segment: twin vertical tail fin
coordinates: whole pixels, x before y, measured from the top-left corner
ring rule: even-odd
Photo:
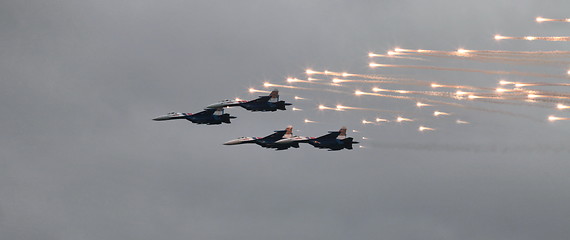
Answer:
[[[337,139],[341,140],[346,138],[346,136],[347,128],[343,126],[339,131],[339,135],[338,135]]]
[[[274,103],[279,101],[279,91],[276,89],[274,90],[269,94],[270,98],[268,101],[269,102],[274,102]]]
[[[222,122],[230,124],[228,123],[231,123],[230,119],[232,118],[230,115],[231,114],[225,114],[221,115],[221,118]],[[233,117],[233,119],[234,118],[236,117]]]
[[[293,128],[292,126],[288,126],[286,129],[286,133],[284,134],[283,138],[291,138],[293,137],[293,133],[292,132]]]
[[[275,103],[277,104],[277,109],[282,110],[286,110],[286,103],[283,101],[279,101]]]
[[[350,150],[353,149],[353,144],[357,144],[360,142],[355,142],[352,137],[348,137],[343,140],[343,143],[345,148]]]
[[[217,108],[215,112],[213,114],[214,116],[218,116],[220,117],[222,122],[227,123],[231,123],[230,119],[235,118],[237,118],[226,113],[225,114],[223,108]]]
[[[217,116],[224,115],[224,111],[223,108],[217,108],[215,112],[212,114]]]
[[[347,129],[347,128],[343,126],[339,131],[339,134],[337,138],[338,139],[342,141],[342,146],[343,144],[344,148],[351,150],[353,149],[353,144],[357,144],[360,142],[353,141],[353,138],[351,137],[346,137]]]

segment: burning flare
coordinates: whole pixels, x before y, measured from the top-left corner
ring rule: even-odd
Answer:
[[[270,91],[260,90],[258,90],[253,88],[249,88],[248,91],[251,93],[268,93],[269,95]]]
[[[570,120],[570,118],[566,118],[558,117],[552,115],[548,117],[548,120],[551,122],[562,120]]]
[[[377,123],[382,122],[389,122],[389,120],[388,119],[376,118],[375,120]]]
[[[449,113],[437,111],[434,111],[433,115],[437,117],[438,116],[442,115],[447,116],[451,114]]]
[[[539,17],[537,17],[536,20],[536,22],[540,22],[538,23],[545,22],[570,22],[570,18],[560,19],[554,19]]]
[[[416,106],[419,108],[427,106],[434,106],[432,105],[420,102],[418,102],[417,101]]]
[[[433,131],[436,129],[432,128],[431,128],[423,126],[419,126],[418,130],[421,132],[426,131]]]
[[[561,110],[570,108],[570,106],[565,105],[561,104],[557,104],[557,109],[560,109]]]
[[[458,119],[456,120],[456,124],[469,124],[469,122]]]
[[[314,121],[308,119],[304,119],[304,122],[307,123],[316,123],[318,122]]]
[[[396,122],[411,122],[415,120],[407,118],[406,118],[399,116],[396,118]]]

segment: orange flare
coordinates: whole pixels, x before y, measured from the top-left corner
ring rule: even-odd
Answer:
[[[427,131],[433,131],[436,129],[427,127],[421,126],[420,125],[418,129],[420,132]]]
[[[552,122],[562,120],[570,120],[570,118],[566,118],[558,117],[552,115],[548,117],[548,120]]]
[[[411,122],[415,120],[407,118],[406,118],[398,116],[396,119],[396,122]]]
[[[376,118],[375,121],[378,122],[389,122],[389,120],[380,118]]]
[[[304,119],[304,122],[307,123],[316,123],[318,122],[314,121],[308,119]]]
[[[416,105],[419,109],[420,108],[426,106],[434,106],[432,105],[420,102],[417,102]]]
[[[458,119],[456,120],[456,124],[469,124],[469,122]]]
[[[565,105],[561,104],[557,104],[557,109],[560,109],[561,110],[570,108],[570,106]]]
[[[442,115],[446,116],[451,114],[449,113],[437,111],[434,111],[433,115],[437,117],[438,116]]]

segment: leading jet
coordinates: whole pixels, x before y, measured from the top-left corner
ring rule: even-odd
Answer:
[[[162,121],[178,119],[185,119],[192,122],[197,124],[218,125],[224,123],[231,123],[230,119],[237,118],[229,114],[224,113],[222,108],[214,109],[207,108],[200,112],[192,114],[193,113],[187,113],[173,112],[157,117],[152,120],[158,121]]]
[[[235,145],[253,143],[265,148],[272,148],[278,150],[283,150],[287,149],[291,147],[295,148],[299,148],[299,143],[294,141],[288,142],[282,142],[278,143],[278,140],[298,138],[292,134],[293,127],[289,126],[284,130],[280,130],[274,131],[274,133],[264,137],[243,137],[226,142],[224,145]]]
[[[278,144],[307,143],[317,148],[324,149],[329,149],[329,151],[336,151],[344,149],[353,150],[353,144],[357,144],[360,142],[353,141],[353,137],[346,137],[346,127],[342,127],[339,131],[331,131],[327,134],[319,137],[300,137],[284,139],[277,141]]]
[[[219,108],[235,106],[240,106],[247,110],[252,111],[261,111],[261,112],[282,110],[286,110],[286,106],[292,105],[291,103],[287,103],[279,100],[279,92],[276,88],[267,96],[261,96],[258,98],[250,101],[238,100],[225,100],[221,102],[212,104],[206,107],[209,108]]]

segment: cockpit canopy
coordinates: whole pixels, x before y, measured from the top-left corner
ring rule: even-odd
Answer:
[[[167,114],[167,116],[174,117],[184,116],[184,113],[175,112],[171,112]]]

